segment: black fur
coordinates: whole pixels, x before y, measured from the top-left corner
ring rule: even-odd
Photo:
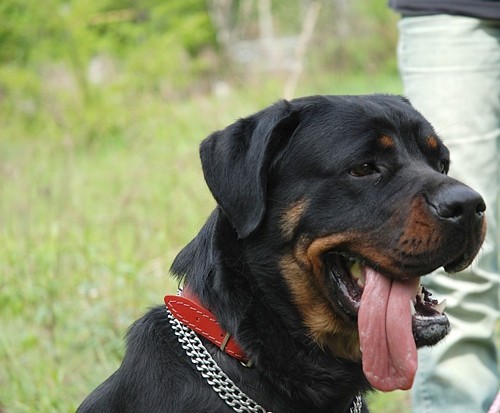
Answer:
[[[404,215],[416,193],[431,194],[441,187],[453,188],[458,184],[438,171],[439,165],[448,163],[448,152],[440,141],[436,141],[437,149],[428,149],[423,139],[435,134],[430,125],[401,97],[377,95],[373,96],[344,97],[320,96],[280,102],[209,136],[201,145],[200,153],[206,181],[218,205],[196,237],[179,253],[172,266],[173,275],[182,278],[203,304],[215,314],[224,328],[233,335],[255,365],[249,369],[210,344],[205,343],[220,366],[241,389],[272,413],[346,413],[356,395],[371,390],[359,361],[339,358],[321,346],[311,337],[282,272],[281,258],[292,252],[304,237],[313,239],[330,234],[355,230],[366,233],[375,248],[385,248],[402,228],[394,228],[394,224],[405,225]],[[150,311],[129,329],[126,355],[120,368],[91,394],[79,408],[78,412],[154,412],[219,413],[232,411],[209,386],[185,355],[172,331],[163,306]],[[414,275],[421,275],[466,254],[456,246],[444,247],[421,258]],[[300,199],[307,199],[308,206],[288,234],[284,236],[283,213]],[[382,164],[380,173],[360,178],[352,177],[352,167],[368,162]],[[394,138],[394,146],[382,150],[374,143],[381,134]],[[444,229],[447,239],[453,238],[459,230],[449,225]],[[471,236],[471,244],[478,246],[478,236]],[[387,272],[397,278],[397,271],[387,267]]]

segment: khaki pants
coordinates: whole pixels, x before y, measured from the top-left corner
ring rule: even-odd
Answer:
[[[476,413],[487,412],[498,390],[497,350],[495,346],[495,325],[498,318],[499,296],[499,236],[498,227],[499,215],[500,109],[500,21],[493,22],[458,16],[436,15],[417,17],[403,17],[399,24],[400,38],[398,49],[399,65],[406,95],[412,103],[431,123],[450,150],[452,160],[450,174],[480,192],[487,204],[488,233],[479,257],[471,267],[458,274],[450,275],[440,272],[421,279],[437,299],[447,298],[447,312],[453,329],[449,336],[435,347],[422,349],[419,354],[419,367],[412,394],[414,411],[420,413]]]

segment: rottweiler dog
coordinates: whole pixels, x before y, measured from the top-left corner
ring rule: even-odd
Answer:
[[[194,239],[179,253],[172,266],[172,273],[185,283],[179,295],[165,297],[166,306],[154,308],[130,328],[126,353],[120,368],[85,399],[78,412],[151,412],[220,413],[224,412],[325,413],[368,412],[362,395],[375,388],[384,391],[411,388],[417,366],[417,347],[436,344],[450,330],[443,303],[439,303],[420,285],[419,278],[440,267],[451,273],[467,268],[479,250],[485,235],[484,201],[477,192],[448,176],[449,153],[429,123],[403,97],[386,95],[360,96],[314,96],[279,102],[212,134],[201,143],[200,154],[205,179],[218,205]]]

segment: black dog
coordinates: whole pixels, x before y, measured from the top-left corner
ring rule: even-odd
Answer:
[[[383,390],[408,389],[412,384],[417,364],[416,347],[434,344],[447,334],[449,325],[442,308],[419,283],[419,277],[442,266],[451,273],[469,265],[480,248],[485,233],[484,202],[475,191],[447,176],[449,153],[428,122],[402,97],[375,95],[371,96],[320,96],[282,101],[209,136],[201,145],[201,160],[207,184],[219,204],[197,236],[179,253],[172,267],[173,274],[186,280],[182,296],[166,297],[167,306],[154,309],[133,325],[128,335],[128,348],[121,367],[85,400],[78,412],[158,412],[215,413],[236,411],[285,413],[304,412],[367,412],[361,396],[372,388]]]

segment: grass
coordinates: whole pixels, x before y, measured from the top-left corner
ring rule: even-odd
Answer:
[[[176,286],[168,275],[169,266],[177,252],[197,231],[215,204],[204,184],[198,159],[198,144],[208,133],[279,99],[282,83],[274,81],[267,84],[231,92],[222,98],[198,97],[179,102],[168,102],[151,95],[130,97],[109,93],[98,100],[95,107],[80,107],[52,98],[40,105],[31,121],[13,111],[4,110],[0,135],[0,314],[2,330],[0,336],[0,411],[11,413],[73,411],[87,394],[118,367],[124,351],[122,338],[130,324],[150,306],[161,302],[164,294],[175,290]],[[332,75],[309,80],[299,87],[298,94],[331,93],[399,92],[399,84],[395,76],[336,78]],[[403,412],[408,400],[405,392],[372,397],[373,412]]]

